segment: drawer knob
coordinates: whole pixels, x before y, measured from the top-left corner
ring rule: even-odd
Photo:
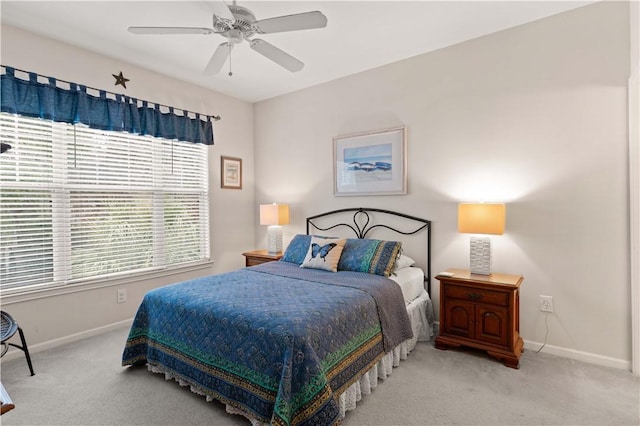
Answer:
[[[468,296],[469,299],[473,301],[474,301],[478,300],[482,298],[482,294],[476,293],[469,293]]]

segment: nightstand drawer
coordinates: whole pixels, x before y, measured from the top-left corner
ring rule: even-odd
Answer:
[[[273,261],[274,260],[262,258],[257,258],[247,257],[246,260],[246,265],[247,267],[254,266],[265,263]]]
[[[509,293],[475,288],[471,288],[463,286],[450,285],[446,285],[444,289],[446,297],[481,303],[503,306],[508,306],[509,302]]]
[[[276,253],[270,253],[266,250],[262,249],[264,250],[259,250],[242,253],[246,260],[245,265],[246,267],[255,266],[264,263],[274,261],[278,261],[282,256],[282,252]]]

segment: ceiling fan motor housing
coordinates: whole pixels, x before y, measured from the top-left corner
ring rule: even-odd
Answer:
[[[254,24],[256,20],[255,17],[251,11],[241,6],[235,5],[228,5],[229,8],[235,18],[235,22],[231,23],[214,15],[214,19],[213,26],[215,31],[231,39],[235,43],[242,41],[243,35],[245,39],[254,35],[256,31],[255,32]]]

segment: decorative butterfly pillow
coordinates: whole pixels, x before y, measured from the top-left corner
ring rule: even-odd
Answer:
[[[316,235],[298,234],[297,233],[288,245],[280,261],[288,262],[300,265],[304,262],[305,259],[310,246],[311,238],[314,237],[326,239],[336,239],[339,237],[333,237]]]
[[[337,272],[338,263],[346,241],[345,239],[333,239],[321,238],[313,236],[311,239],[308,251],[304,260],[300,266],[304,268],[322,269],[333,272]]]

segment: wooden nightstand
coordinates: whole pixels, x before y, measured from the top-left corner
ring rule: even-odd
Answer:
[[[253,266],[268,262],[274,261],[278,261],[282,256],[282,252],[275,254],[271,254],[265,249],[261,250],[257,250],[243,253],[246,258],[246,267]]]
[[[489,276],[473,275],[467,270],[449,269],[453,276],[437,275],[436,279],[440,280],[440,334],[435,340],[436,349],[447,349],[451,347],[467,346],[487,351],[489,355],[502,360],[508,367],[519,368],[519,359],[523,349],[523,340],[519,334],[519,288],[523,280],[522,276],[495,273]]]

